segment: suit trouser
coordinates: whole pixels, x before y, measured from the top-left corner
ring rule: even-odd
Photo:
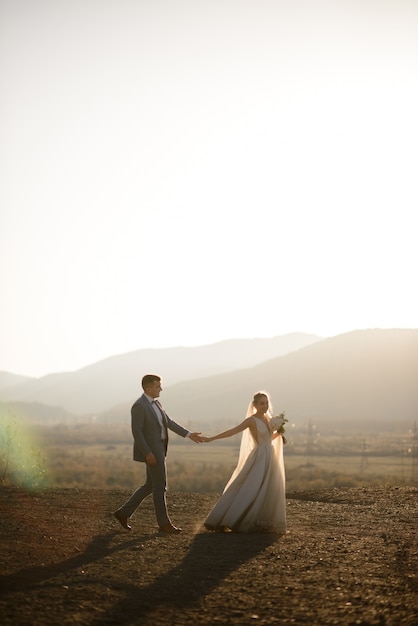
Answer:
[[[166,466],[165,457],[157,459],[157,465],[152,465],[146,464],[146,480],[145,484],[138,488],[129,499],[119,510],[121,512],[129,518],[145,498],[152,494],[153,498],[155,512],[158,525],[162,526],[170,522],[168,515],[166,503]]]

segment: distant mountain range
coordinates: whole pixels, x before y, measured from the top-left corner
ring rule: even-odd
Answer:
[[[72,373],[56,374],[37,379],[20,380],[0,391],[1,410],[15,411],[37,422],[59,420],[68,422],[93,413],[99,421],[130,424],[130,405],[141,394],[140,379],[143,373],[159,373],[166,383],[161,399],[171,417],[188,427],[209,433],[239,422],[245,415],[248,404],[255,390],[264,389],[271,394],[276,413],[285,410],[290,424],[326,423],[328,433],[334,424],[340,430],[354,431],[359,437],[368,429],[379,435],[379,431],[411,427],[418,419],[418,330],[374,329],[355,331],[326,339],[310,335],[297,334],[269,339],[233,340],[195,348],[174,348],[158,350],[142,350],[114,357]],[[0,374],[0,390],[5,380],[13,381],[9,374]]]
[[[390,430],[391,423],[396,427],[400,422],[412,424],[418,420],[418,330],[386,330],[374,329],[355,331],[320,341],[297,351],[272,359],[250,368],[194,381],[177,384],[166,389],[162,396],[163,401],[170,414],[198,426],[199,422],[229,422],[231,426],[240,421],[245,415],[247,407],[253,393],[260,389],[266,389],[271,395],[276,413],[285,410],[290,423],[335,423],[340,430],[343,424],[351,431],[350,424],[355,424],[359,437],[373,423],[378,432],[380,426]]]
[[[192,381],[214,375],[251,367],[266,361],[298,350],[321,340],[319,336],[301,333],[294,333],[272,338],[234,339],[198,347],[178,347],[162,349],[145,349],[111,357],[73,372],[57,373],[38,378],[30,378],[19,376],[6,372],[0,372],[0,403],[11,403],[34,403],[63,408],[74,415],[98,414],[120,404],[131,403],[142,393],[140,382],[143,375],[147,373],[155,373],[163,377],[163,384],[171,386],[182,381]],[[39,405],[36,411],[39,415]]]

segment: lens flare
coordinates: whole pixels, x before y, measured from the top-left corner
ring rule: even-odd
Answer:
[[[27,489],[39,489],[45,487],[47,482],[47,475],[45,465],[45,459],[33,433],[30,432],[30,428],[14,415],[9,414],[2,414],[0,420],[0,481],[2,485],[18,486]]]

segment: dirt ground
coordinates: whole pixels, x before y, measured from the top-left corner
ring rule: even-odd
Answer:
[[[168,493],[168,503],[173,522],[184,529],[176,536],[158,534],[150,498],[132,517],[132,531],[126,531],[113,519],[112,512],[131,494],[118,491],[55,489],[32,494],[20,490],[4,488],[0,490],[0,624],[5,625],[92,625],[107,624],[153,626],[191,626],[219,624],[274,624],[407,625],[418,624],[418,542],[417,537],[418,489],[384,487],[311,491],[287,494],[288,531],[285,535],[263,534],[208,533],[202,527],[202,522],[218,495]]]

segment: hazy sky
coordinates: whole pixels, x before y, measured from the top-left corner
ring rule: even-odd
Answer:
[[[35,376],[82,367],[114,354],[143,348],[203,344],[233,337],[268,337],[298,331],[329,336],[360,328],[417,327],[417,229],[414,222],[418,207],[418,1],[408,0],[0,0],[0,143],[1,165],[0,280],[1,290],[0,370]]]

